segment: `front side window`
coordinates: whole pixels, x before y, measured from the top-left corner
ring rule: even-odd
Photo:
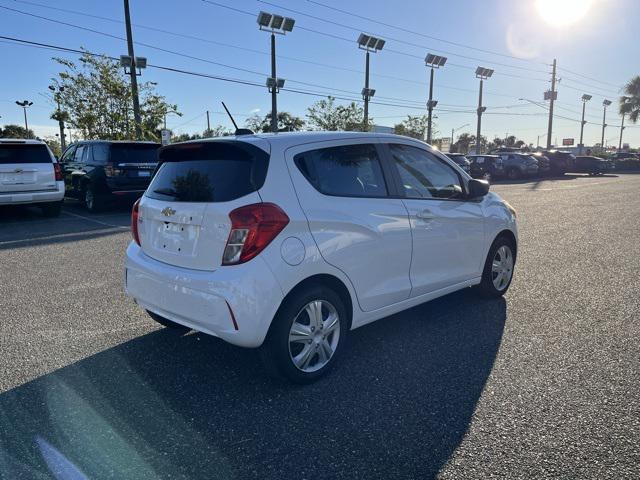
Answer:
[[[84,159],[84,153],[87,147],[85,145],[81,145],[76,148],[76,149],[74,157],[74,161],[77,162],[82,162]]]
[[[310,183],[320,192],[327,195],[353,197],[383,197],[387,195],[387,191],[378,154],[375,146],[371,144],[358,144],[324,148],[301,153],[295,156],[294,160],[297,166]]]
[[[401,193],[408,198],[430,198],[449,199],[462,198],[463,194],[460,178],[452,168],[428,152],[416,147],[397,144],[389,145],[394,166],[399,174],[401,185]]]

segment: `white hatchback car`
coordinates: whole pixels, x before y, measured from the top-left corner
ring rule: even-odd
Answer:
[[[31,204],[41,207],[43,212],[47,216],[56,216],[60,214],[65,191],[65,187],[61,169],[59,164],[45,142],[39,140],[9,139],[1,138],[0,143],[0,205]]]
[[[333,365],[350,330],[457,290],[475,285],[484,295],[501,296],[511,283],[517,250],[516,211],[488,188],[487,182],[471,179],[459,166],[423,142],[402,136],[348,132],[321,132],[248,135],[175,144],[160,149],[158,170],[143,197],[134,206],[132,214],[133,240],[126,253],[125,290],[152,318],[164,325],[198,330],[243,347],[259,347],[271,369],[298,383],[315,380]]]

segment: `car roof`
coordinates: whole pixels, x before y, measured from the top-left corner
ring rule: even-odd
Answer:
[[[0,138],[0,143],[24,144],[30,144],[45,145],[47,144],[43,141],[38,139],[28,139],[8,138]]]
[[[303,131],[298,132],[258,133],[255,134],[236,135],[190,140],[182,143],[190,143],[232,140],[254,143],[258,140],[266,141],[273,145],[277,145],[284,147],[299,145],[315,142],[350,139],[365,139],[410,140],[421,143],[426,143],[420,140],[413,138],[394,134],[367,132],[346,131]]]
[[[493,154],[467,154],[466,157],[484,157],[495,158],[499,158],[499,155]],[[508,153],[510,152],[506,152],[504,153]]]
[[[96,144],[100,143],[119,144],[141,144],[160,145],[160,143],[152,141],[148,141],[126,140],[103,140],[97,139],[99,140],[80,140],[73,143],[74,144]]]

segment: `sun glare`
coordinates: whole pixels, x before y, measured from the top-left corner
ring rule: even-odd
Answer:
[[[593,4],[593,0],[536,0],[535,5],[540,16],[546,23],[557,27],[570,25],[579,21],[587,14]]]

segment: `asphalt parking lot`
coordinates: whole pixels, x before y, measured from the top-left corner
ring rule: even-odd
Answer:
[[[35,208],[0,209],[0,479],[46,479],[265,478],[269,479],[380,478],[640,478],[640,174],[621,174],[602,177],[570,176],[560,179],[492,186],[519,211],[520,247],[514,283],[504,300],[478,300],[471,291],[461,291],[351,332],[349,348],[334,373],[311,386],[296,387],[267,379],[254,351],[237,348],[201,334],[180,335],[159,327],[122,293],[123,253],[130,239],[127,207],[93,216],[71,201],[58,219],[43,219]]]

